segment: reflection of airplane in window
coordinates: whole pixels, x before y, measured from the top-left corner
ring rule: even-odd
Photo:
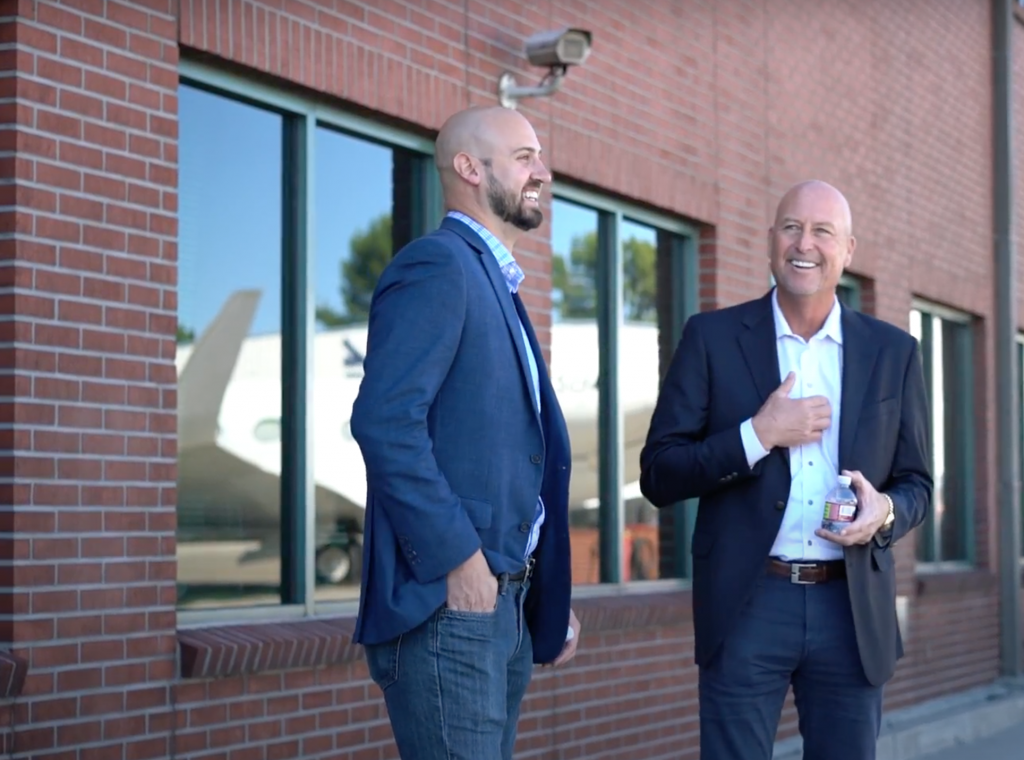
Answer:
[[[179,400],[179,581],[186,585],[224,584],[276,586],[280,542],[281,402],[281,343],[279,334],[247,337],[259,299],[258,291],[236,291],[194,344],[178,346]],[[311,350],[309,463],[314,474],[318,582],[332,584],[357,581],[361,564],[360,545],[366,485],[362,456],[349,431],[349,414],[361,381],[366,342],[365,323],[316,332]],[[566,417],[574,455],[570,499],[574,525],[595,526],[598,501],[598,341],[595,321],[563,321],[552,326],[552,381]],[[623,500],[638,500],[639,455],[658,391],[657,327],[650,324],[627,324],[620,329],[620,397],[625,439]]]
[[[343,362],[345,367],[362,367],[364,359],[364,354],[353,345],[350,340],[346,338],[342,342],[347,352]]]

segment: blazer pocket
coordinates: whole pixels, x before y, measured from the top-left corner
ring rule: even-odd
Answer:
[[[872,541],[871,548],[872,565],[874,570],[879,571],[890,571],[894,569],[895,561],[892,551],[892,547],[886,548],[880,547]]]
[[[887,416],[895,413],[898,407],[899,398],[891,397],[870,405],[863,406],[857,422],[862,423],[866,420],[870,420],[879,417]]]
[[[493,508],[491,502],[460,497],[460,501],[463,507],[466,511],[472,524],[478,529],[484,530],[490,528],[492,521]]]

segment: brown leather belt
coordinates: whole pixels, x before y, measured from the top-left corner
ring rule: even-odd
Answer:
[[[773,575],[789,578],[791,582],[795,584],[808,585],[822,583],[846,578],[846,569],[844,560],[800,562],[787,562],[773,557],[768,559],[767,566],[768,572]]]

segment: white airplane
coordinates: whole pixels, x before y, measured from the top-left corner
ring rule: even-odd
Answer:
[[[227,300],[217,316],[193,344],[177,347],[179,460],[178,505],[179,583],[186,587],[225,584],[277,586],[279,576],[281,437],[281,335],[247,336],[259,301],[259,291],[237,291]],[[349,430],[350,413],[362,379],[368,326],[362,324],[317,332],[311,350],[313,359],[309,415],[312,443],[309,455],[315,481],[317,579],[324,584],[357,583],[361,560],[361,534],[366,496],[365,471],[361,453]],[[551,330],[552,381],[567,422],[573,454],[570,507],[583,522],[594,521],[598,498],[598,341],[596,321],[555,322]],[[638,488],[639,455],[658,393],[658,330],[655,324],[629,323],[620,328],[620,405],[624,419],[623,501],[643,500]]]

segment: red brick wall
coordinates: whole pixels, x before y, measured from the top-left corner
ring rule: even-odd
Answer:
[[[175,670],[175,449],[176,173],[176,21],[169,1],[139,3],[4,3],[6,16],[17,12],[17,20],[4,26],[3,69],[17,76],[3,78],[3,228],[0,282],[4,312],[0,341],[4,362],[3,505],[6,559],[16,561],[3,594],[4,638],[30,666],[22,695],[12,704],[15,757],[39,760],[54,758],[167,758],[172,723],[170,683]]]
[[[497,76],[506,67],[527,81],[539,75],[523,69],[522,38],[533,31],[571,23],[595,31],[595,52],[556,98],[524,102],[557,174],[688,218],[701,227],[701,297],[706,308],[757,296],[766,285],[765,231],[778,196],[789,183],[812,175],[836,182],[850,197],[860,246],[854,270],[869,278],[878,315],[904,325],[912,293],[991,319],[990,83],[987,3],[835,3],[826,11],[814,0],[793,0],[767,13],[762,1],[593,3],[565,0],[534,4],[442,0],[351,2],[212,0],[50,3],[21,1],[17,21],[2,27],[3,67],[18,77],[2,79],[3,297],[8,315],[0,341],[8,360],[6,467],[7,560],[16,558],[0,631],[31,666],[24,693],[13,705],[17,757],[66,758],[181,758],[394,757],[383,708],[362,663],[174,683],[174,324],[176,276],[176,61],[202,52],[295,86],[318,90],[417,129],[435,130],[449,112],[468,103],[493,102]],[[696,707],[686,593],[656,608],[641,598],[580,604],[585,633],[577,663],[561,672],[539,671],[523,716],[523,757],[638,757],[694,757]],[[907,656],[889,693],[892,707],[984,682],[996,674],[997,650],[992,471],[991,328],[979,329],[978,572],[953,579],[917,579],[911,540],[900,550],[900,588],[912,598]],[[549,247],[543,233],[530,240],[528,303],[542,327],[549,323]]]

